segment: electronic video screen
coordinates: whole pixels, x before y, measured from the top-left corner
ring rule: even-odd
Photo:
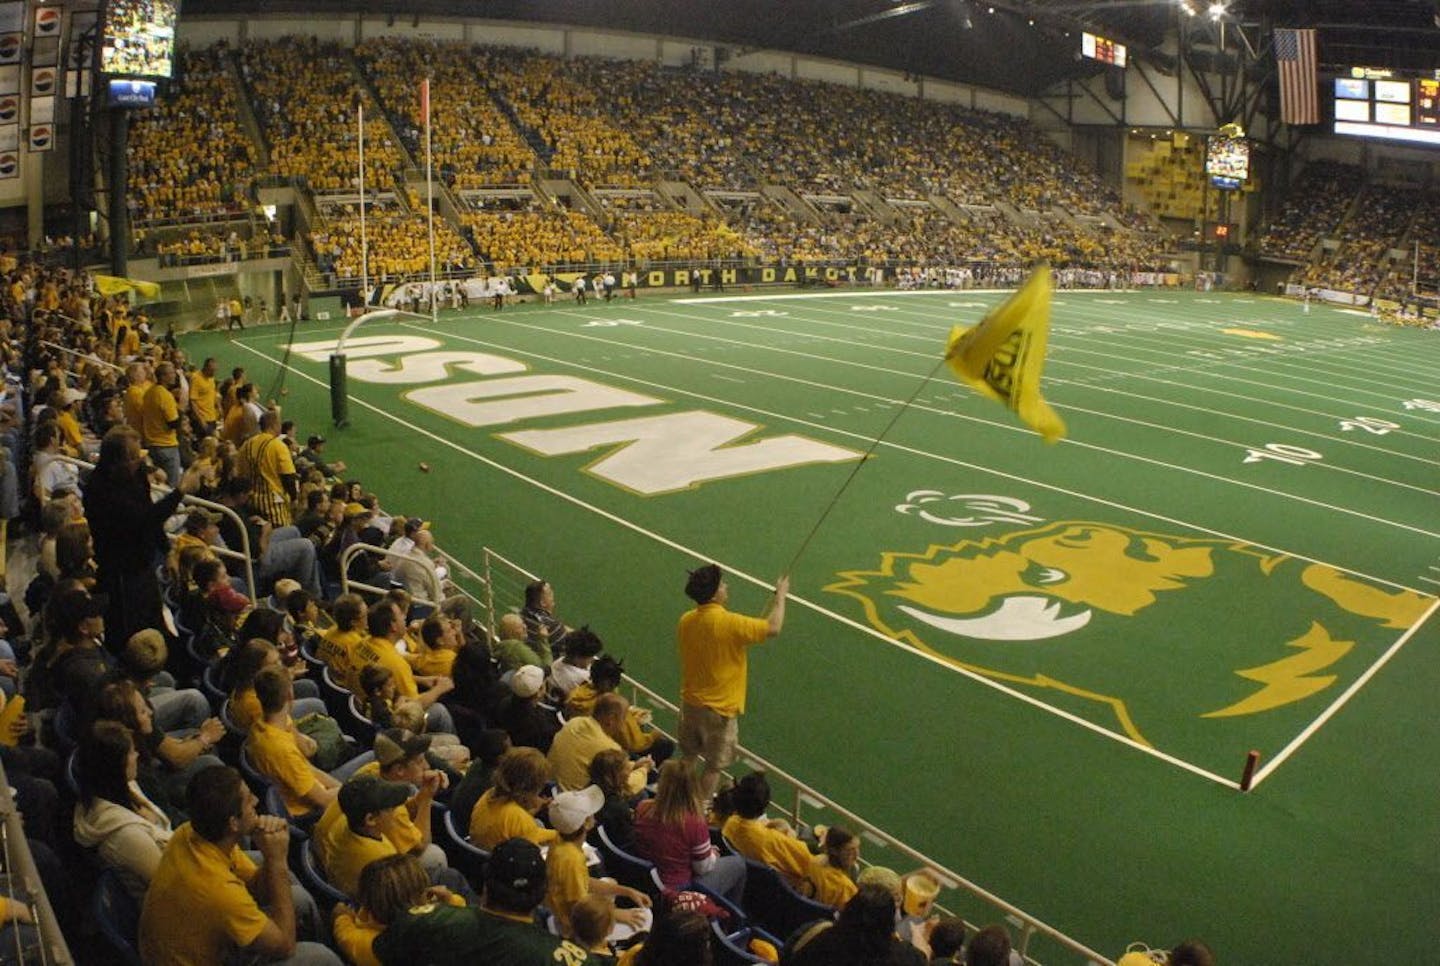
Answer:
[[[1411,100],[1411,85],[1409,81],[1386,81],[1382,80],[1375,83],[1375,96],[1377,101],[1393,103],[1408,104]]]
[[[1423,76],[1386,69],[1356,67],[1349,70],[1348,75],[1335,78],[1334,129],[1336,134],[1440,147],[1440,72],[1431,72]]]
[[[178,14],[178,0],[109,0],[104,17],[100,61],[100,72],[114,76],[155,77],[170,78],[173,72],[176,21]]]
[[[1339,99],[1368,100],[1370,96],[1369,80],[1349,78],[1336,78],[1335,83],[1335,96]]]
[[[1217,135],[1210,138],[1207,147],[1205,171],[1217,187],[1233,189],[1238,187],[1249,179],[1250,154],[1250,142],[1243,138],[1226,137]]]

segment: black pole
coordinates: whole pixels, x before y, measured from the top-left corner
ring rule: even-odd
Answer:
[[[111,268],[114,275],[124,278],[128,273],[128,250],[130,245],[126,192],[128,177],[128,112],[123,108],[116,107],[109,110],[110,120],[109,208],[110,214]]]

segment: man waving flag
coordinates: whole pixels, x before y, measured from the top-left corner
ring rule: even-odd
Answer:
[[[1054,442],[1066,436],[1066,425],[1040,395],[1040,384],[1048,340],[1052,284],[1049,265],[1041,265],[1012,297],[991,311],[978,325],[968,328],[957,326],[951,331],[944,361],[960,380],[988,397],[1004,403],[1048,442]]]

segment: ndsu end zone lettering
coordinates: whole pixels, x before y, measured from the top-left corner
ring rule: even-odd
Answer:
[[[636,494],[651,496],[691,489],[704,483],[813,464],[860,460],[862,452],[793,434],[760,436],[761,426],[741,419],[701,410],[679,411],[535,430],[517,429],[496,436],[531,453],[553,456],[607,449],[585,472]],[[537,418],[663,406],[669,401],[575,376],[530,373],[527,363],[490,353],[443,350],[441,341],[425,337],[380,335],[351,338],[345,345],[349,366],[350,380],[377,384],[422,386],[403,393],[406,402],[472,428],[507,425]],[[293,355],[323,364],[335,349],[335,341],[292,343]],[[484,378],[448,382],[461,375]]]

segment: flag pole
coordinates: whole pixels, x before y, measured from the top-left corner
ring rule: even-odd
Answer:
[[[366,205],[365,184],[363,100],[357,102],[358,151],[359,171],[360,219],[361,251],[361,291],[362,307],[368,303],[368,242],[366,230]]]
[[[947,354],[926,374],[909,398],[898,410],[881,432],[872,442],[860,460],[856,461],[851,471],[824,509],[782,573],[787,576],[791,573],[801,557],[820,528],[858,474],[862,466],[867,463],[879,445],[895,426],[902,415],[913,405],[920,394],[951,357]]]
[[[430,312],[432,323],[437,317],[437,296],[433,190],[433,173],[431,109],[430,98],[430,79],[427,77],[422,80],[422,99],[425,127],[427,202],[427,212],[430,266]]]

